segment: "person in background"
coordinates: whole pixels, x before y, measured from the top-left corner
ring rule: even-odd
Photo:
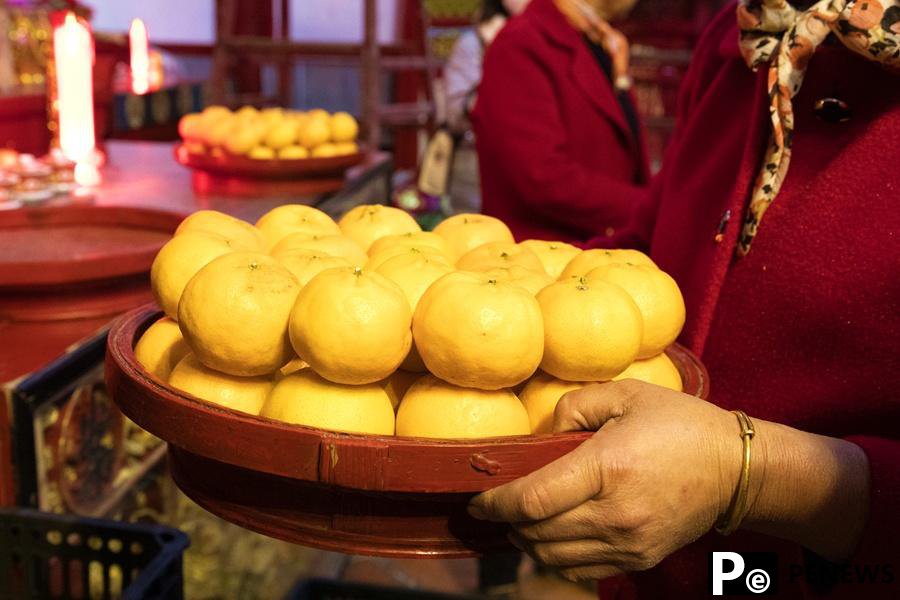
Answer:
[[[631,82],[628,72],[628,41],[607,22],[628,14],[637,0],[534,0],[520,17],[509,23],[498,35],[485,57],[484,76],[472,116],[480,167],[483,212],[506,221],[518,240],[529,238],[582,242],[600,233],[612,236],[627,220],[632,208],[645,195],[648,173],[643,136],[630,91]]]
[[[597,432],[575,451],[524,478],[481,495],[470,507],[474,516],[513,523],[515,544],[574,578],[603,578],[630,571],[631,586],[618,577],[601,581],[601,598],[699,598],[709,596],[712,552],[775,553],[780,571],[769,575],[778,598],[900,598],[900,367],[900,212],[896,209],[900,185],[900,4],[897,0],[841,1],[744,0],[726,7],[702,36],[682,88],[674,137],[661,171],[633,223],[636,238],[648,242],[653,260],[676,279],[684,294],[688,318],[680,339],[708,368],[711,385],[710,402],[632,380],[594,385],[564,396],[556,410],[556,431],[585,429]],[[757,573],[755,591],[762,591],[766,579]]]
[[[478,212],[480,208],[480,195],[477,156],[474,146],[470,120],[470,112],[474,104],[482,77],[482,67],[484,52],[507,22],[510,17],[521,14],[530,0],[483,0],[478,24],[464,31],[457,40],[443,70],[444,94],[444,105],[446,113],[446,125],[450,132],[458,141],[454,156],[450,185],[451,203],[456,212]]]

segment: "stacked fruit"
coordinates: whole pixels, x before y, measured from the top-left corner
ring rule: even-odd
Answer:
[[[209,106],[201,112],[186,115],[179,121],[179,133],[184,140],[186,148],[192,153],[208,153],[213,156],[226,154],[244,156],[254,159],[295,159],[332,157],[357,153],[358,124],[352,116],[344,111],[331,114],[322,109],[315,109],[304,112],[277,108],[267,108],[259,110],[251,106],[245,106],[234,112],[223,106]]]
[[[188,217],[154,260],[151,277],[154,293],[166,316],[148,329],[135,348],[136,358],[149,371],[174,386],[213,403],[283,421],[340,431],[453,439],[549,432],[557,400],[566,392],[594,382],[633,377],[680,390],[680,374],[662,351],[677,338],[685,318],[684,303],[676,283],[645,255],[633,250],[581,250],[566,243],[531,240],[517,244],[502,221],[482,215],[457,215],[441,223],[433,232],[423,232],[409,215],[395,208],[369,204],[352,209],[338,223],[314,208],[287,204],[265,214],[255,226],[215,211],[200,211]]]

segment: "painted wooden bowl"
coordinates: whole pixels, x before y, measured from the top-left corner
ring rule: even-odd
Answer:
[[[189,152],[184,144],[177,143],[174,150],[175,159],[179,164],[194,170],[221,177],[231,177],[247,179],[282,180],[310,179],[333,176],[342,176],[346,170],[362,162],[366,156],[363,150],[356,153],[331,157],[295,159],[270,159],[266,160],[252,159],[244,156],[199,154]]]
[[[472,495],[532,472],[579,446],[591,433],[572,433],[455,441],[345,434],[288,424],[223,408],[203,401],[166,385],[145,371],[135,359],[132,348],[144,330],[162,315],[155,306],[147,306],[123,315],[110,330],[106,361],[106,383],[115,402],[137,424],[168,442],[172,477],[185,493],[210,512],[249,529],[298,544],[354,554],[408,557],[461,557],[512,550],[506,539],[506,526],[474,520],[465,511]],[[710,389],[706,370],[694,355],[676,344],[667,351],[681,373],[686,391],[704,398]]]

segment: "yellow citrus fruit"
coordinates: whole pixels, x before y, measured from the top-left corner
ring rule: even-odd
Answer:
[[[410,387],[418,380],[423,377],[423,373],[412,372],[404,370],[398,370],[381,383],[389,397],[395,413],[402,399]]]
[[[295,122],[288,120],[281,120],[271,126],[266,134],[264,140],[265,145],[276,150],[292,145],[297,139],[297,128]]]
[[[532,433],[538,434],[549,433],[553,431],[554,414],[556,406],[560,398],[566,393],[584,387],[588,383],[563,381],[539,370],[526,384],[518,395],[528,414],[530,421]]]
[[[640,348],[643,326],[640,311],[627,292],[615,285],[603,282],[588,283],[584,278],[558,282],[543,289],[536,295],[542,311],[544,327],[544,353],[540,368],[549,374],[567,381],[606,381],[618,374],[634,361]]]
[[[215,259],[198,271],[185,288],[178,309],[178,319],[183,335],[200,362],[213,369],[233,375],[244,376],[271,374],[285,364],[292,355],[288,341],[287,330],[290,312],[300,287],[293,275],[275,259],[265,254],[249,252],[236,252]]]
[[[553,278],[543,272],[539,272],[514,264],[515,265],[496,267],[480,271],[492,278],[519,286],[529,291],[532,295],[536,295],[540,290],[554,282]]]
[[[289,423],[335,431],[388,436],[394,434],[394,413],[388,394],[380,383],[372,383],[365,385],[349,385],[331,382],[321,377],[311,369],[307,368],[284,377],[275,386],[261,410],[261,416]]]
[[[332,256],[321,251],[300,249],[292,249],[279,253],[274,257],[294,275],[300,285],[304,286],[317,274],[330,268],[349,267],[353,266],[347,259],[337,256]]]
[[[523,288],[494,279],[481,273],[461,272],[448,273],[433,283],[420,299],[413,318],[413,335],[420,354],[429,371],[444,380],[459,386],[490,390],[512,387],[532,375],[541,361],[544,335],[540,308],[534,296]]]
[[[275,151],[269,147],[260,145],[252,148],[247,154],[248,157],[255,160],[271,160],[276,158]]]
[[[329,143],[323,143],[313,148],[311,152],[311,157],[316,158],[325,158],[337,156],[339,153],[335,144]]]
[[[190,231],[175,236],[160,249],[151,266],[151,286],[155,299],[166,315],[174,319],[178,318],[178,305],[185,287],[191,278],[203,267],[215,258],[244,248],[237,247],[225,237],[204,231]]]
[[[503,222],[496,218],[479,214],[466,213],[454,215],[443,221],[435,227],[434,232],[447,240],[453,249],[456,256],[460,257],[470,250],[489,242],[501,241],[506,242],[513,242],[514,238],[510,230]]]
[[[204,108],[204,109],[201,113],[201,118],[212,120],[218,120],[224,117],[232,116],[232,112],[226,107],[219,105],[211,105]]]
[[[174,368],[169,378],[169,385],[208,402],[254,415],[258,415],[273,386],[271,379],[264,376],[244,377],[234,376],[211,369],[202,364],[193,353],[188,353]]]
[[[523,435],[528,435],[530,431],[528,414],[520,401],[511,391],[503,389],[490,391],[455,386],[430,375],[426,375],[414,383],[402,399],[398,410],[396,427],[397,435],[438,439],[465,439]]]
[[[456,266],[459,270],[482,271],[493,268],[518,265],[540,273],[544,272],[543,265],[537,256],[530,250],[513,242],[488,242],[469,251],[458,259]]]
[[[438,250],[450,260],[453,256],[453,251],[448,242],[443,238],[432,232],[420,231],[414,231],[401,234],[389,235],[380,238],[371,245],[368,251],[369,256],[372,257],[386,250],[396,247],[416,247],[427,246]]]
[[[290,145],[280,149],[278,152],[278,158],[286,160],[305,159],[309,157],[309,153],[307,149],[302,146],[296,145]]]
[[[447,256],[433,247],[424,245],[407,246],[401,245],[393,245],[380,250],[379,252],[370,254],[369,259],[365,266],[371,270],[375,270],[388,260],[396,256],[412,254],[415,255],[423,255],[435,260],[443,260],[448,266],[452,266],[453,261],[447,258]]]
[[[203,143],[198,141],[187,141],[184,145],[188,153],[193,154],[205,154],[206,149]]]
[[[354,142],[342,142],[340,143],[335,143],[334,146],[335,155],[339,156],[343,156],[347,155],[356,154],[360,151],[358,144]]]
[[[276,123],[287,118],[287,112],[283,109],[279,107],[269,107],[259,111],[259,117],[264,121],[271,124]]]
[[[254,107],[250,105],[243,106],[234,113],[235,116],[242,119],[255,119],[259,117],[259,111]]]
[[[223,213],[212,210],[199,210],[186,217],[179,225],[175,232],[175,236],[191,231],[201,231],[219,235],[229,239],[232,245],[238,248],[251,251],[263,250],[265,246],[265,241],[261,232],[254,226],[244,221]]]
[[[617,285],[626,291],[632,298],[640,309],[643,321],[643,336],[638,358],[647,358],[658,355],[674,342],[680,333],[685,321],[685,304],[678,286],[673,278],[657,268],[623,263],[606,265],[590,271],[585,277],[589,282],[603,281]]]
[[[345,235],[355,240],[366,252],[376,240],[386,236],[421,231],[421,228],[412,216],[400,209],[381,205],[359,205],[347,212],[337,223]]]
[[[337,268],[320,272],[300,291],[290,317],[290,339],[298,355],[318,373],[330,381],[355,385],[380,381],[395,371],[409,352],[411,345],[411,310],[402,289],[383,275],[358,268]]]
[[[432,259],[423,254],[410,253],[396,256],[384,262],[376,271],[389,279],[398,285],[406,296],[413,313],[420,299],[430,285],[435,281],[453,270],[447,263],[440,259]],[[402,369],[415,372],[424,372],[426,369],[414,342],[408,355],[401,365]]]
[[[236,122],[235,118],[229,114],[219,119],[211,122],[205,122],[202,130],[203,140],[208,146],[222,146],[227,138],[232,135],[235,128]]]
[[[330,141],[330,127],[327,117],[311,116],[308,114],[298,134],[298,140],[300,144],[308,149],[312,149]]]
[[[628,263],[656,268],[655,263],[645,254],[639,251],[630,249],[592,249],[583,251],[572,259],[567,265],[559,277],[560,280],[575,277],[582,277],[592,270],[608,264],[623,263]]]
[[[269,243],[270,247],[289,234],[300,232],[312,235],[339,235],[341,230],[330,216],[322,211],[310,206],[298,204],[289,204],[276,207],[264,214],[255,224]]]
[[[565,268],[571,260],[582,252],[582,250],[570,244],[564,242],[531,239],[520,242],[520,245],[532,251],[540,260],[544,268],[548,275],[555,279],[559,278]]]
[[[353,266],[362,266],[366,264],[368,258],[362,248],[352,239],[343,235],[311,235],[301,232],[287,235],[274,245],[270,251],[273,256],[277,256],[289,250],[300,249],[317,251],[347,259]]]
[[[183,338],[178,325],[175,321],[167,317],[162,317],[147,329],[136,344],[134,350],[136,360],[149,372],[163,381],[167,381],[172,370],[175,366],[190,350]]]
[[[191,113],[181,117],[178,124],[178,131],[180,136],[185,140],[195,141],[200,140],[203,122],[202,117],[199,113]]]
[[[653,357],[633,362],[627,369],[615,377],[614,380],[634,379],[669,388],[679,392],[683,391],[683,383],[678,369],[665,352]]]
[[[264,130],[254,125],[243,125],[234,128],[231,133],[223,141],[222,146],[230,153],[236,155],[245,155],[252,149],[260,144],[265,134]]]
[[[331,139],[335,142],[341,143],[344,142],[353,142],[356,138],[358,134],[358,125],[354,117],[345,112],[337,112],[330,116],[330,125]]]

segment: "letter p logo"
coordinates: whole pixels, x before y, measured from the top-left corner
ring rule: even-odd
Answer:
[[[745,563],[743,558],[740,554],[733,552],[712,552],[712,567],[711,571],[712,583],[712,595],[717,596],[723,595],[723,582],[734,580],[741,576],[745,567]],[[729,563],[729,567],[726,571],[725,563]]]

